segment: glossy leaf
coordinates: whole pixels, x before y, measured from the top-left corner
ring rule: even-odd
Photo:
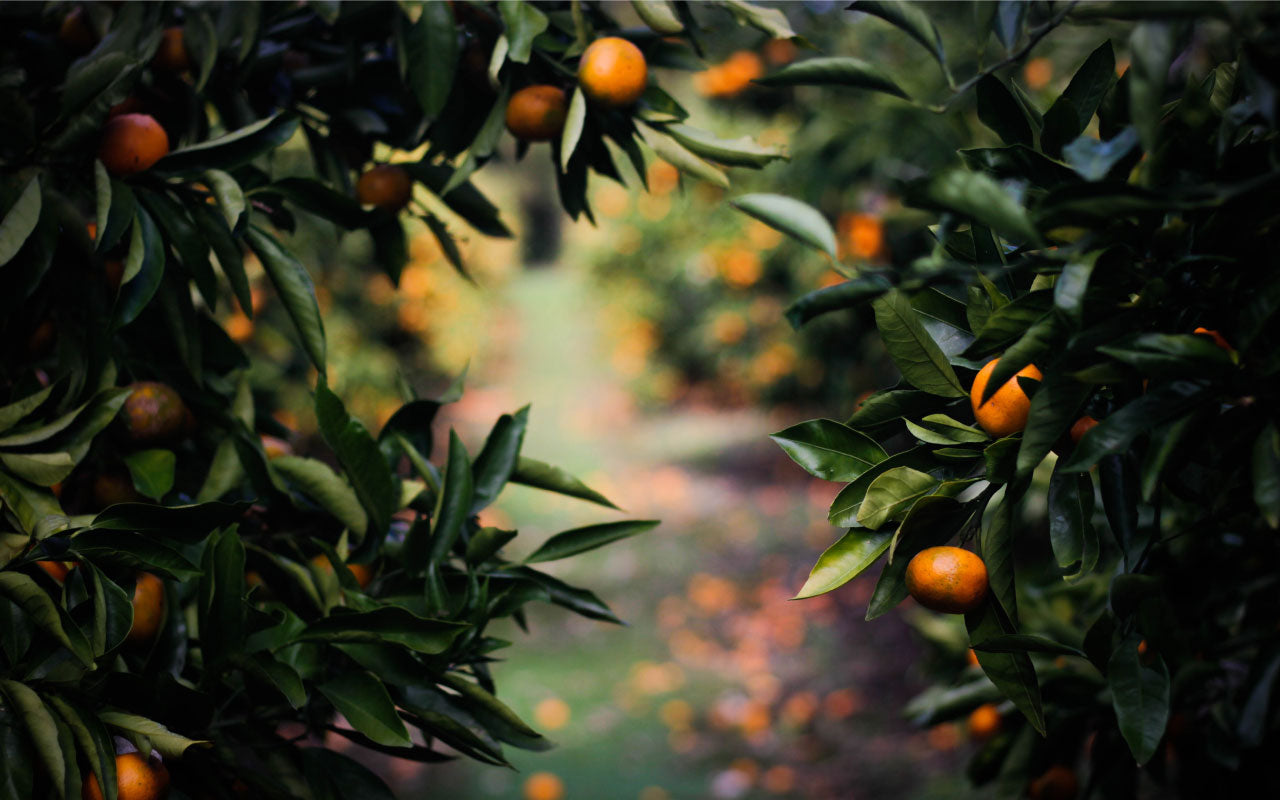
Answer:
[[[529,62],[534,38],[547,29],[549,22],[548,17],[532,3],[521,0],[499,0],[498,8],[504,23],[509,44],[508,58],[515,62],[524,64]]]
[[[903,0],[859,0],[851,7],[855,10],[881,18],[901,29],[927,49],[945,70],[946,60],[943,44],[938,31],[925,11],[917,5]]]
[[[832,420],[820,419],[800,423],[770,436],[793,460],[812,475],[830,481],[852,481],[868,469],[886,458],[884,449],[871,438]]]
[[[412,744],[407,731],[397,714],[394,704],[382,683],[369,673],[361,671],[348,673],[331,679],[316,687],[352,725],[357,730],[377,743],[392,747],[407,747]]]
[[[657,520],[635,520],[591,525],[563,532],[552,536],[530,555],[524,559],[524,563],[536,563],[561,559],[582,553],[652,529],[661,523]]]
[[[299,123],[298,117],[288,114],[275,114],[219,137],[199,142],[171,152],[159,161],[152,169],[155,173],[166,176],[195,175],[210,169],[228,170],[247,163],[261,155],[280,147],[294,135]]]
[[[1167,420],[1181,415],[1201,402],[1207,390],[1205,384],[1196,381],[1179,380],[1152,387],[1148,393],[1117,410],[1084,435],[1062,467],[1070,471],[1085,471],[1104,456],[1124,452],[1136,437]]]
[[[516,469],[528,422],[529,406],[526,405],[514,414],[503,414],[495,424],[473,464],[474,483],[471,513],[480,511],[496,499]]]
[[[12,260],[22,248],[28,238],[34,231],[39,221],[42,207],[41,187],[38,176],[32,177],[17,200],[5,213],[0,223],[0,268]]]
[[[342,403],[321,378],[316,385],[316,413],[322,435],[337,456],[367,516],[369,534],[381,536],[388,527],[395,502],[395,488],[390,470],[377,444],[362,423],[350,417]]]
[[[134,486],[140,493],[158,502],[173,488],[176,458],[172,450],[153,449],[134,452],[124,457],[124,461],[130,472]]]
[[[432,655],[445,651],[457,636],[470,627],[465,624],[421,617],[404,608],[393,606],[382,606],[373,610],[362,612],[352,612],[336,609],[332,615],[312,622],[297,636],[298,641],[317,641],[347,643],[372,643],[387,642],[400,645],[416,652]]]
[[[580,499],[614,509],[619,508],[598,492],[588,487],[578,479],[561,469],[522,455],[518,458],[515,469],[510,478],[511,482]]]
[[[871,620],[883,615],[898,605],[908,594],[905,578],[906,569],[912,558],[923,549],[947,543],[969,523],[973,515],[973,510],[952,498],[927,495],[918,499],[894,534],[892,557],[882,570],[869,602],[866,619]]]
[[[66,783],[66,758],[75,754],[65,752],[59,740],[58,727],[53,715],[35,691],[25,684],[12,680],[0,679],[0,690],[8,699],[17,716],[22,719],[36,754],[45,767],[46,773],[53,783],[53,787],[61,798],[68,795]]]
[[[408,30],[405,36],[408,81],[424,114],[434,117],[442,110],[452,89],[458,61],[458,39],[455,28],[454,12],[447,3],[427,3],[422,6],[422,12],[418,19]]]
[[[1092,571],[1098,555],[1097,532],[1093,525],[1094,489],[1092,480],[1088,473],[1068,473],[1056,470],[1049,483],[1048,496],[1048,511],[1050,540],[1058,565],[1064,568],[1075,568],[1073,578]]]
[[[278,456],[270,462],[272,468],[297,485],[302,492],[330,513],[358,536],[363,536],[368,526],[368,517],[351,485],[321,461],[295,456]]]
[[[757,80],[761,84],[767,86],[830,85],[872,90],[892,95],[907,100],[912,99],[886,72],[869,62],[854,57],[832,56],[811,58],[788,65]]]
[[[1107,680],[1120,731],[1139,765],[1144,764],[1151,759],[1164,735],[1169,716],[1171,687],[1168,670],[1162,658],[1158,654],[1146,659],[1137,650],[1142,637],[1135,632],[1121,640],[1113,652],[1107,666]]]
[[[584,129],[587,111],[587,101],[580,85],[574,89],[568,107],[560,141],[560,170],[567,170],[571,158],[576,150]]]
[[[905,466],[890,469],[879,475],[868,486],[857,516],[857,523],[872,530],[878,529],[890,521],[902,518],[918,498],[929,493],[938,485],[938,481],[929,474]]]
[[[300,262],[272,236],[251,226],[245,236],[247,242],[257,255],[292,321],[307,354],[321,375],[326,372],[326,345],[323,325],[310,275]]]
[[[944,397],[963,397],[967,395],[943,353],[924,327],[916,313],[903,293],[894,291],[874,301],[876,323],[889,354],[907,381],[920,390]]]
[[[1038,234],[1022,207],[997,183],[985,174],[960,170],[950,170],[911,187],[911,196],[925,206],[936,209],[953,211],[982,224],[1015,241],[1022,242],[1038,242]]]
[[[891,531],[871,531],[859,529],[848,529],[841,538],[823,552],[812,569],[805,583],[793,599],[802,599],[817,596],[838,588],[859,575],[878,560],[889,547],[894,535]]]
[[[451,430],[444,480],[433,517],[430,544],[425,563],[431,566],[439,565],[447,558],[462,529],[473,502],[474,490],[472,467],[465,447],[455,431]],[[409,564],[416,566],[420,561],[418,556],[412,555]],[[406,553],[418,553],[418,548],[410,550],[410,543],[406,541]]]
[[[1041,735],[1046,733],[1044,710],[1035,670],[1028,655],[1024,652],[1005,653],[977,651],[975,646],[975,652],[980,665],[987,676],[1006,697],[1012,701]],[[970,637],[970,642],[974,644],[1017,632],[1008,622],[1001,617],[996,603],[985,603],[981,608],[965,615],[965,621]]]
[[[777,147],[769,147],[758,144],[748,135],[733,140],[721,139],[710,133],[682,123],[666,124],[663,129],[688,150],[705,159],[730,166],[751,167],[757,168],[765,166],[777,160],[788,160],[786,153]]]

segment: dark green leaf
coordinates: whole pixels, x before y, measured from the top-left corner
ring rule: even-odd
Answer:
[[[30,180],[17,200],[6,212],[0,224],[0,268],[12,260],[35,229],[40,217],[42,205],[42,197],[39,179],[36,175]]]
[[[359,671],[335,677],[316,687],[352,725],[355,729],[379,744],[394,747],[409,747],[412,743],[406,730],[396,711],[395,706],[382,683],[368,672]]]
[[[321,461],[295,456],[278,456],[270,462],[271,468],[279,472],[296,485],[306,495],[330,513],[359,537],[363,537],[368,528],[368,517],[351,485]]]
[[[945,53],[940,35],[925,10],[913,3],[900,0],[858,0],[852,8],[857,11],[864,12],[883,19],[901,29],[927,49],[945,70],[946,66]]]
[[[246,233],[247,244],[255,251],[292,321],[307,354],[322,376],[326,373],[326,347],[323,325],[310,275],[302,264],[271,235],[251,226]]]
[[[816,57],[788,65],[757,80],[760,84],[768,86],[825,85],[844,86],[882,92],[910,101],[911,97],[883,70],[869,62],[854,57]]]
[[[458,635],[470,627],[465,624],[421,617],[404,608],[396,606],[384,606],[367,612],[352,612],[336,609],[331,616],[314,621],[297,637],[297,641],[316,641],[350,643],[370,643],[387,642],[401,645],[411,650],[431,655],[444,652]]]
[[[1064,568],[1076,567],[1074,576],[1081,576],[1093,570],[1098,555],[1097,532],[1093,525],[1094,489],[1089,473],[1068,473],[1056,470],[1049,483],[1048,498],[1049,531],[1051,543],[1058,565]]]
[[[1035,652],[1057,655],[1086,656],[1081,650],[1055,641],[1043,636],[1032,634],[1006,634],[993,637],[973,644],[973,649],[977,652],[1000,653]]]
[[[499,0],[498,7],[504,23],[509,44],[508,58],[516,63],[529,63],[534,38],[547,29],[549,22],[546,15],[531,3],[523,0]]]
[[[905,295],[898,291],[893,291],[874,301],[876,323],[889,354],[907,381],[916,388],[943,397],[963,397],[967,395],[942,351],[926,330]]]
[[[910,510],[894,535],[893,550],[890,560],[883,568],[869,603],[866,619],[871,620],[887,613],[909,595],[905,580],[907,565],[916,554],[929,547],[944,545],[969,523],[974,511],[952,498],[929,495],[919,498]]]
[[[953,211],[982,224],[1011,239],[1020,242],[1038,242],[1038,234],[1024,210],[993,178],[984,174],[962,170],[949,170],[909,187],[909,194],[913,202],[928,208]]]
[[[337,456],[342,467],[368,517],[368,533],[377,539],[387,531],[396,500],[393,476],[377,444],[361,422],[350,417],[342,403],[321,378],[316,385],[316,413],[322,435]]]
[[[797,331],[806,323],[818,316],[833,311],[857,307],[871,300],[878,298],[892,289],[892,285],[888,279],[880,275],[871,275],[850,280],[808,293],[795,302],[786,312],[786,318]]]
[[[473,502],[474,490],[472,467],[466,449],[457,433],[451,429],[444,480],[433,516],[430,545],[425,560],[421,557],[421,547],[411,547],[410,542],[406,541],[406,560],[411,567],[434,566],[444,563],[462,530]]]
[[[447,3],[426,3],[421,6],[422,12],[418,20],[408,30],[405,37],[408,82],[413,91],[424,114],[432,118],[441,112],[452,89],[458,61],[458,41],[453,10]]]
[[[1206,384],[1196,381],[1179,380],[1154,386],[1142,397],[1130,402],[1103,420],[1085,434],[1062,467],[1070,471],[1085,471],[1104,456],[1124,452],[1139,435],[1170,419],[1180,416],[1203,401],[1208,392]]]
[[[1267,523],[1272,529],[1280,527],[1280,436],[1275,423],[1271,422],[1262,430],[1253,447],[1251,471],[1253,495],[1255,502]]]
[[[512,483],[520,484],[584,500],[613,509],[619,509],[612,502],[560,468],[520,455],[510,479]]]
[[[1168,720],[1170,699],[1170,677],[1164,661],[1158,654],[1151,658],[1145,658],[1138,653],[1138,646],[1142,638],[1138,633],[1132,633],[1120,642],[1112,654],[1107,666],[1107,678],[1120,731],[1139,765],[1144,764],[1153,756],[1164,734]]]
[[[1007,653],[975,651],[980,665],[987,676],[1005,696],[1019,708],[1037,731],[1044,735],[1046,731],[1043,707],[1038,683],[1034,668],[1026,652]],[[998,604],[986,603],[980,608],[964,616],[971,643],[982,642],[1018,632],[1000,614]]]
[[[1021,106],[1005,84],[998,78],[993,75],[986,75],[977,83],[975,91],[979,119],[989,128],[998,134],[1006,145],[1020,144],[1031,148],[1034,143],[1034,135],[1032,127]]]
[[[582,553],[631,536],[650,530],[661,523],[656,520],[638,520],[599,524],[578,528],[560,533],[551,537],[529,556],[525,558],[524,563],[536,563],[560,559]]]
[[[165,176],[197,175],[209,169],[229,170],[247,163],[261,155],[279,147],[291,138],[297,129],[299,122],[298,117],[285,113],[278,113],[217,138],[204,141],[173,151],[159,161],[152,169],[154,173]]]
[[[859,529],[848,529],[840,539],[824,551],[817,561],[805,583],[793,599],[802,599],[816,596],[834,590],[856,577],[877,561],[889,547],[894,535],[891,531],[871,531]]]
[[[770,436],[793,460],[812,475],[830,481],[853,481],[870,467],[886,458],[884,449],[869,437],[832,420],[821,419],[800,423]]]
[[[528,419],[529,409],[527,405],[514,414],[503,414],[494,426],[473,465],[474,487],[471,514],[480,511],[496,499],[516,469]]]

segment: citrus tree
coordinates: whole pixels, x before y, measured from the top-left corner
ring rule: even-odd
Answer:
[[[374,433],[328,387],[325,329],[310,270],[294,254],[290,236],[302,215],[372,238],[375,267],[396,281],[407,258],[405,221],[421,219],[458,270],[465,270],[455,238],[459,225],[488,236],[510,235],[497,209],[469,179],[497,154],[506,127],[523,155],[532,140],[548,139],[567,213],[588,216],[587,173],[644,175],[653,151],[703,180],[728,181],[719,167],[759,163],[760,147],[721,140],[686,124],[684,111],[654,83],[647,67],[689,58],[693,18],[683,5],[636,3],[649,28],[622,36],[607,3],[10,4],[1,9],[0,94],[11,118],[0,134],[0,509],[0,796],[141,798],[174,797],[390,797],[373,773],[323,743],[340,736],[367,750],[427,763],[462,755],[502,766],[504,745],[540,750],[550,744],[500,701],[488,667],[511,644],[486,632],[492,620],[510,617],[523,626],[526,604],[546,601],[595,620],[618,621],[595,593],[560,581],[539,566],[651,529],[654,521],[611,520],[557,534],[518,558],[505,549],[518,532],[485,526],[478,515],[512,482],[614,508],[608,500],[563,471],[521,452],[529,408],[501,416],[474,455],[452,430],[436,445],[435,415],[462,387],[428,399],[405,385],[404,404]],[[314,386],[314,412],[325,446],[310,457],[293,453],[268,394],[251,390],[248,353],[219,322],[219,308],[254,316],[252,281],[260,272],[287,313]],[[739,2],[723,2],[733,18],[791,37],[781,15]],[[311,169],[281,173],[277,153],[307,152]]]
[[[844,533],[819,558],[797,598],[827,593],[880,564],[866,617],[881,617],[908,598],[949,618],[913,613],[919,627],[952,656],[935,684],[906,709],[922,725],[967,718],[978,747],[968,769],[975,784],[994,783],[1000,796],[1063,797],[1205,796],[1279,789],[1269,758],[1280,737],[1274,690],[1280,667],[1276,557],[1280,522],[1280,450],[1276,388],[1280,280],[1276,275],[1276,17],[1270,7],[1209,4],[983,4],[941,29],[919,5],[860,1],[851,7],[933,59],[936,79],[899,75],[856,57],[834,54],[802,60],[760,78],[763,85],[876,91],[934,113],[977,119],[987,130],[950,163],[897,186],[905,202],[933,219],[887,266],[837,264],[848,280],[798,298],[787,312],[796,328],[823,314],[868,306],[901,381],[868,397],[844,422],[821,418],[795,425],[772,437],[798,464],[819,478],[844,483],[828,516]],[[755,194],[733,200],[740,209],[837,259],[835,234],[823,213],[793,197]],[[1016,78],[1028,58],[1062,41],[1089,46],[1047,104],[1036,102]]]

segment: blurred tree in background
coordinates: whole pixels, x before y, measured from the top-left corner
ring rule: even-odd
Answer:
[[[885,559],[866,616],[882,616],[910,596],[923,607],[964,617],[913,612],[917,626],[951,661],[906,711],[924,726],[963,718],[982,745],[969,764],[969,778],[1002,796],[1073,797],[1202,796],[1279,789],[1267,759],[1280,733],[1273,691],[1280,668],[1275,529],[1280,523],[1280,470],[1276,386],[1280,285],[1275,273],[1277,17],[1271,6],[1206,3],[982,3],[937,6],[859,1],[860,22],[936,63],[928,72],[840,47],[767,73],[758,80],[802,97],[810,119],[792,167],[802,177],[788,193],[734,197],[733,205],[831,258],[846,280],[799,297],[785,313],[795,326],[851,307],[873,322],[901,379],[858,404],[845,397],[846,422],[812,419],[773,436],[813,476],[843,484],[828,517],[846,532],[820,557],[798,598],[828,593]],[[855,177],[888,180],[919,226],[890,238],[886,264],[841,258],[832,199],[845,197]],[[930,116],[945,122],[961,149],[950,157],[931,147],[870,163],[863,155],[886,140],[915,141],[940,123],[900,124]],[[851,89],[878,92],[892,109],[848,126],[842,99]]]
[[[608,521],[556,534],[518,563],[501,555],[517,532],[483,524],[479,515],[513,482],[612,507],[610,501],[558,468],[521,454],[529,408],[501,416],[474,457],[451,430],[439,464],[432,463],[435,414],[460,394],[461,379],[436,399],[422,396],[437,371],[397,373],[402,356],[426,365],[420,343],[441,351],[451,336],[433,285],[441,263],[470,281],[460,226],[493,238],[510,235],[496,207],[469,180],[496,155],[505,127],[524,140],[549,137],[561,204],[571,217],[588,216],[587,174],[643,176],[652,151],[701,179],[727,182],[718,165],[757,166],[781,154],[697,130],[646,70],[686,57],[695,25],[689,8],[637,5],[652,29],[622,37],[606,3],[19,3],[0,8],[0,93],[10,118],[0,135],[0,327],[4,330],[0,383],[0,798],[101,797],[389,797],[387,786],[359,763],[321,744],[329,734],[397,758],[429,763],[459,755],[502,766],[504,745],[541,750],[549,743],[500,701],[488,666],[510,642],[485,634],[490,621],[510,616],[523,625],[526,603],[548,602],[593,619],[619,621],[600,598],[536,568],[650,529],[654,521]],[[734,21],[792,37],[781,13],[728,1],[709,7],[717,26]],[[516,97],[530,85],[548,86],[553,102],[534,133],[511,116]]]

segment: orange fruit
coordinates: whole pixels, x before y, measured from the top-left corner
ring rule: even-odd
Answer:
[[[151,115],[132,113],[114,117],[106,123],[97,155],[111,174],[119,176],[130,175],[147,170],[169,152],[169,139],[164,129]]]
[[[356,196],[361,204],[373,205],[396,213],[407,205],[412,195],[412,181],[408,173],[400,167],[392,165],[379,165],[363,173],[357,181]]]
[[[1092,428],[1099,424],[1099,420],[1087,415],[1078,419],[1070,428],[1069,435],[1073,443],[1078,444],[1083,436]]]
[[[524,88],[512,95],[506,108],[505,125],[516,138],[527,141],[549,141],[559,136],[563,128],[567,112],[568,102],[564,90],[552,85],[532,85]]]
[[[118,291],[123,280],[124,262],[119,259],[110,259],[104,262],[103,269],[103,277],[109,289],[113,294]]]
[[[1211,338],[1221,348],[1229,353],[1235,353],[1234,349],[1222,335],[1216,330],[1201,327],[1194,328],[1193,334],[1207,336]]]
[[[373,578],[373,571],[368,565],[360,564],[346,564],[348,570],[361,588],[366,588]],[[319,569],[327,573],[332,573],[332,565],[327,556],[323,554],[319,554],[313,558],[311,563]]]
[[[564,788],[563,781],[553,773],[545,772],[532,773],[525,782],[523,789],[523,797],[527,800],[559,800],[564,797]]]
[[[153,65],[163,70],[174,73],[186,72],[191,66],[189,55],[184,40],[184,33],[181,27],[167,27],[163,32],[161,41],[153,60]]]
[[[1048,86],[1053,76],[1053,64],[1048,58],[1033,58],[1025,64],[1023,75],[1028,87],[1034,91],[1038,91]]]
[[[98,509],[122,503],[145,502],[145,498],[137,491],[128,472],[118,467],[101,472],[94,476],[91,489],[92,498]]]
[[[973,648],[969,648],[966,653],[966,660],[968,665],[978,667],[980,663]]]
[[[43,560],[35,563],[54,579],[59,582],[63,581],[69,573],[70,569],[74,562],[56,561],[47,561]]]
[[[162,383],[151,381],[140,381],[131,385],[132,390],[123,407],[124,426],[129,437],[135,444],[144,445],[162,443],[183,433],[189,422],[189,412],[178,393],[170,387]]]
[[[134,644],[147,644],[155,637],[163,620],[165,607],[165,592],[163,583],[160,578],[150,573],[140,572],[137,577],[132,602],[134,612],[133,623],[126,640]]]
[[[70,11],[63,19],[60,25],[57,37],[60,43],[68,50],[76,54],[88,53],[96,44],[98,39],[88,24],[83,11],[79,6]]]
[[[272,459],[293,454],[293,450],[290,444],[285,440],[269,435],[263,434],[260,438],[265,455],[268,459]]]
[[[159,759],[147,759],[137,752],[116,755],[117,795],[119,800],[159,800],[167,795],[169,782],[168,771]],[[104,796],[96,776],[90,774],[85,780],[82,786],[82,800],[102,800]]]
[[[965,613],[980,607],[988,592],[987,570],[982,559],[970,551],[954,546],[929,547],[915,555],[908,564],[905,579],[909,594],[924,607],[946,613]]]
[[[977,707],[968,717],[968,728],[971,738],[980,741],[987,740],[999,732],[1002,726],[1002,717],[995,703],[987,703]]]
[[[1074,771],[1068,767],[1056,764],[1032,781],[1028,789],[1028,797],[1032,800],[1074,800],[1078,792],[1078,780]]]
[[[647,64],[643,54],[637,46],[627,40],[617,37],[605,37],[594,41],[583,53],[578,68],[578,80],[586,97],[596,104],[610,108],[622,108],[632,104],[641,97],[647,86]]]
[[[1017,377],[1027,377],[1038,381],[1042,379],[1042,372],[1033,365],[1026,366],[1004,384],[983,405],[979,404],[991,374],[995,370],[999,358],[987,363],[975,377],[970,394],[974,415],[980,426],[993,436],[1002,437],[1024,430],[1027,422],[1030,400],[1017,381]]]

